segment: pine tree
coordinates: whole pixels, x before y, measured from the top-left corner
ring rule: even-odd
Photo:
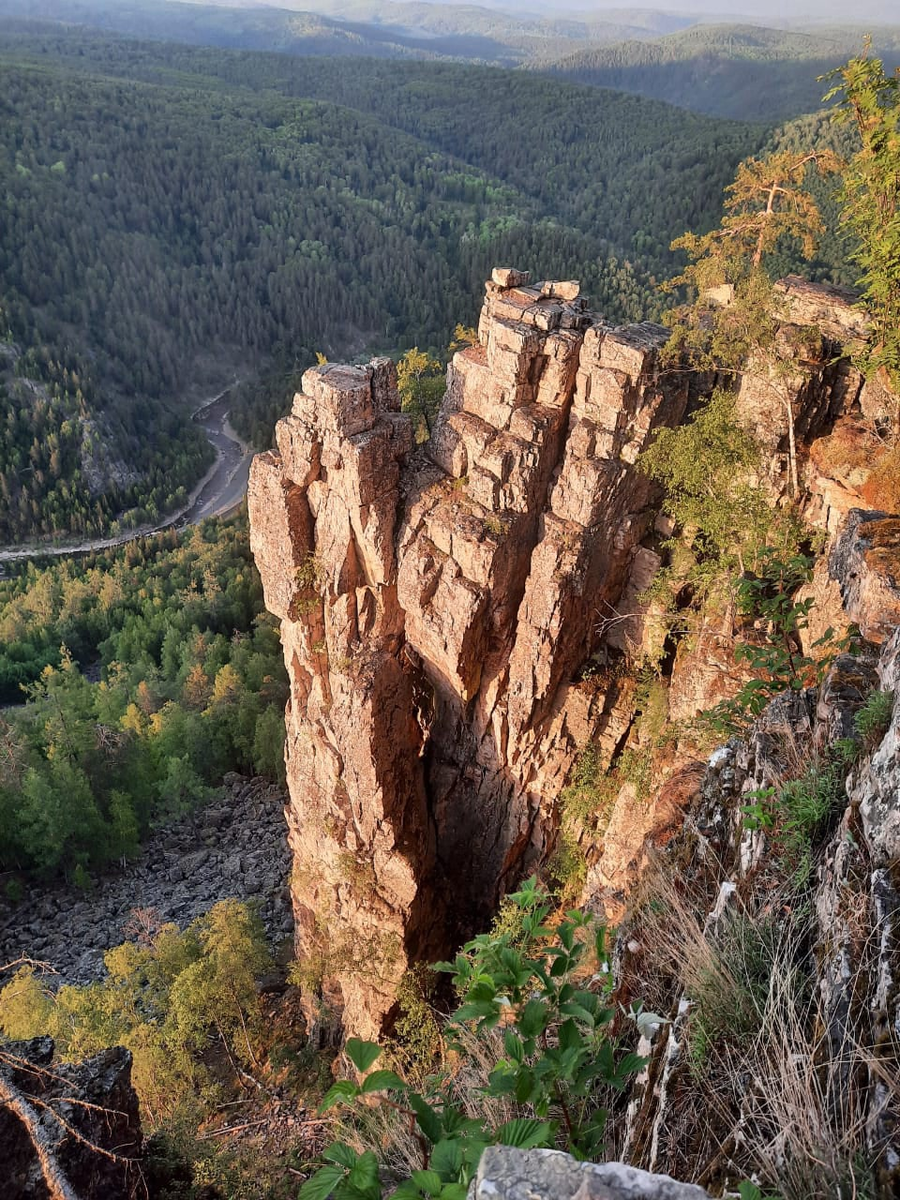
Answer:
[[[879,372],[896,390],[900,390],[900,73],[887,77],[881,60],[870,56],[869,39],[862,54],[831,74],[841,81],[826,94],[825,99],[842,98],[832,119],[855,124],[862,144],[844,172],[840,191],[843,224],[857,242],[851,256],[863,271],[859,281],[872,322],[872,337],[861,363],[864,369]]]

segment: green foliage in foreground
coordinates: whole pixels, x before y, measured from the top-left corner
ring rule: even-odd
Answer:
[[[145,926],[138,940],[126,942],[105,953],[106,979],[84,986],[64,986],[55,993],[48,990],[30,966],[22,967],[0,992],[0,1029],[10,1038],[21,1039],[50,1034],[60,1057],[76,1061],[118,1044],[126,1046],[134,1055],[133,1079],[149,1129],[182,1114],[196,1121],[216,1093],[214,1079],[204,1058],[216,1043],[224,1049],[237,1072],[256,1063],[255,1044],[262,1030],[256,979],[272,967],[262,925],[246,905],[234,900],[221,901],[182,932],[175,925]]]
[[[327,1092],[322,1108],[344,1105],[361,1114],[373,1100],[394,1114],[398,1124],[408,1123],[422,1163],[404,1179],[388,1179],[374,1152],[337,1141],[323,1154],[326,1162],[300,1190],[301,1200],[378,1200],[386,1192],[407,1200],[463,1200],[485,1146],[496,1142],[526,1148],[559,1146],[584,1159],[601,1154],[607,1113],[602,1099],[621,1089],[645,1061],[630,1053],[619,1055],[609,1028],[616,1011],[606,1005],[611,984],[603,928],[594,928],[591,916],[573,910],[553,929],[544,924],[552,909],[533,879],[507,900],[519,909],[516,925],[469,941],[453,963],[437,963],[437,969],[450,974],[463,1003],[449,1021],[444,1036],[463,1061],[486,1060],[495,1065],[464,1102],[453,1075],[444,1072],[428,1076],[417,1091],[390,1069],[373,1069],[382,1052],[378,1045],[351,1038],[345,1049],[362,1082],[341,1080]],[[507,1119],[494,1123],[487,1113],[500,1111]]]
[[[89,869],[134,853],[143,834],[159,822],[183,813],[203,800],[229,769],[279,776],[282,770],[283,716],[286,688],[276,625],[263,611],[260,581],[250,555],[246,524],[210,522],[189,531],[131,544],[94,562],[68,560],[40,570],[31,564],[16,578],[0,581],[0,685],[11,700],[20,681],[27,691],[27,703],[0,714],[0,868],[44,871]],[[72,656],[99,665],[101,680],[91,683]]]

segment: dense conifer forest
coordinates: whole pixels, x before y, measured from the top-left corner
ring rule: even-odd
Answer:
[[[626,91],[723,117],[763,121],[784,120],[820,109],[824,87],[818,79],[860,48],[862,33],[850,27],[821,28],[810,31],[776,29],[731,24],[727,25],[696,25],[654,40],[630,40],[611,45],[596,45],[582,48],[556,62],[537,65],[564,80]],[[874,46],[890,68],[900,62],[900,34],[895,27],[874,30]]]
[[[5,201],[0,217],[1,419],[8,433],[0,457],[0,541],[106,530],[119,512],[141,521],[178,506],[207,463],[209,453],[179,400],[203,357],[223,356],[249,374],[273,363],[284,373],[311,360],[314,349],[332,356],[421,345],[443,350],[457,320],[473,320],[481,281],[493,263],[508,260],[556,278],[579,277],[595,305],[614,319],[637,319],[660,307],[654,281],[672,269],[668,243],[680,228],[714,223],[723,186],[739,160],[762,144],[764,128],[686,115],[657,103],[480,67],[357,60],[354,64],[138,42],[76,30],[18,35],[13,23],[0,42],[4,86],[0,106],[0,169]]]

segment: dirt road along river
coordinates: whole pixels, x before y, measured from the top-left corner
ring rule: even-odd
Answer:
[[[137,538],[150,535],[172,527],[179,528],[198,523],[207,518],[229,512],[239,504],[246,493],[252,450],[244,444],[229,424],[230,395],[235,385],[230,387],[202,405],[193,413],[192,420],[201,426],[216,452],[216,461],[194,488],[185,506],[156,524],[148,524],[111,537],[52,543],[38,543],[0,548],[0,570],[3,563],[70,555],[79,555],[123,545]]]

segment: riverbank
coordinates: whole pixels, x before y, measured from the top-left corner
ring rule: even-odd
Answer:
[[[158,522],[146,524],[107,538],[96,538],[0,547],[0,564],[55,557],[85,554],[115,548],[142,537],[147,537],[174,527],[184,527],[231,511],[240,504],[245,493],[253,451],[236,433],[228,420],[230,393],[243,381],[235,379],[228,387],[213,397],[202,402],[192,413],[192,420],[201,425],[216,454],[215,461],[191,492],[185,505]]]

